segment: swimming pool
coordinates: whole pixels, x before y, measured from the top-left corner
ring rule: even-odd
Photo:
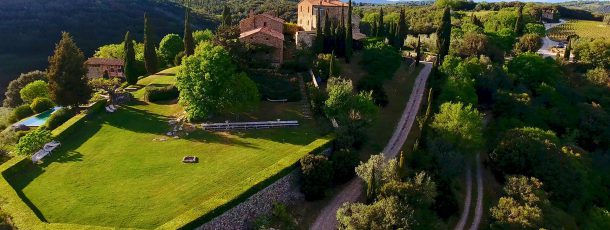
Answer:
[[[62,107],[55,107],[51,109],[44,112],[24,119],[16,124],[17,125],[24,125],[30,127],[38,127],[44,125],[46,121],[51,115],[52,114],[61,108]]]

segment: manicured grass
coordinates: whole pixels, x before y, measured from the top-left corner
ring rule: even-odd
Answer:
[[[321,138],[316,128],[306,121],[300,128],[275,129],[225,133],[212,133],[199,130],[178,139],[169,138],[164,141],[159,141],[170,128],[167,122],[170,116],[181,113],[181,107],[173,103],[151,104],[137,100],[133,105],[122,107],[113,114],[103,113],[92,118],[62,141],[62,147],[43,163],[5,176],[11,185],[40,217],[51,223],[65,223],[126,228],[155,228],[167,223],[164,227],[173,228],[180,227],[184,219],[192,219],[210,212],[241,196],[254,186],[292,166],[304,155],[316,147],[326,143],[329,138]],[[200,162],[196,164],[185,164],[180,161],[186,155],[198,156]],[[295,107],[291,104],[266,104],[270,107],[286,106],[289,114]],[[151,83],[165,76],[142,79],[139,84]]]
[[[572,20],[566,23],[555,27],[549,30],[549,38],[558,41],[563,41],[567,40],[567,37],[571,35],[577,35],[582,38],[610,38],[610,25],[604,24],[603,22],[595,21],[576,20]]]

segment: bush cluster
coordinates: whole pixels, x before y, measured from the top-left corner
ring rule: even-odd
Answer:
[[[58,127],[75,115],[75,113],[73,110],[66,108],[62,108],[57,111],[51,115],[49,119],[46,121],[45,126],[47,129],[52,130]]]
[[[10,120],[12,121],[10,122],[15,122],[32,115],[34,114],[34,110],[33,112],[29,105],[23,105],[14,109]]]
[[[171,100],[177,98],[179,94],[178,90],[174,85],[171,85],[167,86],[147,86],[145,89],[145,93],[144,97],[145,99],[146,100],[150,102],[161,101]]]
[[[30,105],[31,110],[36,113],[41,113],[50,109],[54,107],[55,105],[51,99],[43,97],[39,97],[35,99],[34,99],[32,103]]]

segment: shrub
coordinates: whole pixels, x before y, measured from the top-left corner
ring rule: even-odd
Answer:
[[[30,105],[31,110],[36,113],[41,113],[49,109],[54,107],[55,105],[49,98],[41,97],[34,99],[34,100]]]
[[[15,122],[27,117],[33,115],[34,113],[30,107],[29,105],[23,105],[18,107],[13,110],[13,114],[11,120],[13,122]]]
[[[185,57],[185,53],[182,51],[180,52],[175,56],[173,61],[175,66],[180,66],[182,62],[182,59]]]
[[[332,154],[330,159],[332,163],[334,172],[334,177],[335,181],[339,183],[343,183],[349,181],[355,174],[355,169],[358,164],[359,160],[358,156],[355,152],[343,149],[338,151],[337,151]]]
[[[393,77],[394,73],[400,66],[402,58],[400,53],[392,47],[382,42],[377,42],[365,46],[363,53],[363,57],[361,63],[363,67],[369,74],[374,75],[380,76],[386,79],[390,79]]]
[[[314,200],[324,198],[325,190],[329,187],[332,180],[333,170],[331,164],[326,157],[321,155],[316,155],[308,154],[300,160],[302,175],[302,179],[301,190],[304,194],[307,200]]]
[[[41,149],[45,144],[51,140],[51,135],[50,131],[43,129],[37,129],[20,138],[18,143],[15,147],[15,152],[19,155],[30,155]]]
[[[145,89],[145,94],[144,96],[145,100],[150,101],[148,102],[162,101],[171,100],[177,98],[179,94],[178,90],[174,85],[164,86],[154,86],[150,85],[152,86],[147,86]]]
[[[10,108],[6,107],[0,107],[0,130],[2,130],[7,127],[10,123],[11,116],[13,112],[14,111]]]
[[[57,111],[51,115],[47,121],[46,120],[45,126],[47,129],[52,130],[58,127],[75,115],[75,113],[73,110],[66,108],[62,108]]]
[[[31,83],[30,83],[20,90],[20,95],[23,101],[28,102],[32,102],[35,98],[42,97],[49,97],[50,95],[48,83],[42,80],[38,80]]]

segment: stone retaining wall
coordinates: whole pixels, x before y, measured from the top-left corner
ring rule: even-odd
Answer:
[[[299,177],[299,170],[297,169],[257,193],[253,195],[243,202],[207,223],[197,228],[197,230],[228,229],[247,229],[254,220],[261,215],[269,213],[272,209],[273,203],[277,202],[285,204],[291,204],[305,200],[304,199],[304,195],[300,193],[297,181]]]

